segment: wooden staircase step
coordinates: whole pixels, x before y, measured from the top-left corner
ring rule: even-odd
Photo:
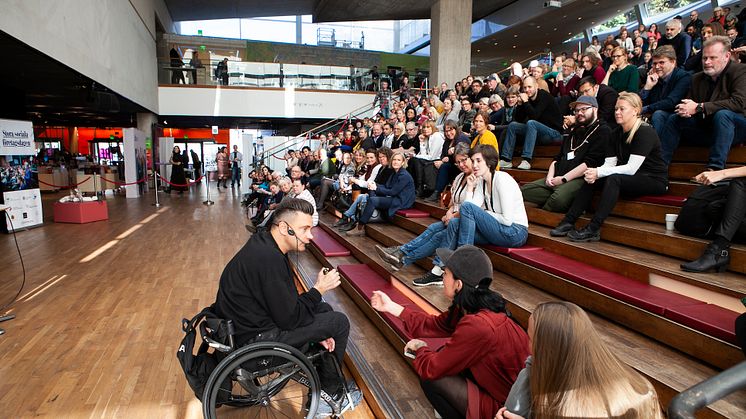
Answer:
[[[608,241],[657,253],[688,261],[697,259],[703,252],[708,242],[707,240],[686,236],[672,231],[668,231],[662,226],[640,221],[615,217],[609,217],[605,222],[601,230],[602,239]],[[557,226],[564,215],[528,207],[527,212],[530,222],[553,228]],[[730,272],[746,273],[746,245],[733,244],[731,248],[731,263],[729,267]],[[589,221],[589,217],[583,217],[577,226],[581,226]]]
[[[620,359],[650,379],[654,385],[664,406],[679,392],[717,373],[717,371],[677,351],[626,328],[593,314],[588,313],[604,341],[616,352]],[[492,288],[501,293],[506,298],[509,308],[518,322],[525,328],[530,314],[539,303],[558,299],[556,297],[522,281],[502,273],[498,269],[495,273]],[[337,239],[346,244],[354,255],[377,271],[392,269],[375,254],[373,236],[388,238],[382,245],[394,245],[397,235],[395,231],[402,228],[389,224],[371,224],[366,226],[367,237],[347,237],[341,236]],[[700,417],[744,417],[746,413],[746,392],[741,391],[711,405],[700,412]],[[442,295],[442,290],[432,287],[416,287],[411,284],[411,277],[416,277],[424,271],[419,267],[412,265],[391,274],[412,290],[425,298],[438,292],[441,296],[438,301],[430,301],[433,305],[443,310],[449,305]],[[325,225],[333,223],[335,219],[326,215],[321,219]],[[407,219],[413,224],[423,219]],[[412,237],[412,232],[402,237]],[[416,274],[410,274],[409,270],[414,270]]]
[[[647,310],[637,303],[622,301],[604,292],[594,290],[583,284],[562,277],[520,261],[513,257],[489,251],[487,251],[496,269],[527,282],[539,288],[620,323],[718,367],[727,368],[739,362],[743,357],[741,351],[732,344],[699,330],[695,330],[664,317],[662,313],[655,313]],[[395,216],[393,223],[415,234],[420,234],[435,219],[409,219]],[[619,272],[613,268],[610,272]]]

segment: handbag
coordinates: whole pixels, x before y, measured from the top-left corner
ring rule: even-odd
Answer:
[[[376,223],[381,223],[385,221],[383,218],[382,213],[378,209],[374,209],[374,210],[367,224]],[[370,203],[367,200],[360,203],[357,208],[356,213],[356,219],[359,220],[364,212],[366,206]]]
[[[340,191],[336,191],[332,196],[330,200],[334,208],[341,212],[345,212],[349,209],[353,202],[351,193],[344,193]]]
[[[720,221],[727,201],[729,186],[727,183],[720,185],[707,185],[698,187],[687,199],[684,204],[675,223],[675,229],[683,234],[696,237],[706,238],[710,237],[714,229]]]
[[[441,192],[440,195],[440,205],[444,208],[449,208],[452,198],[452,194],[451,190],[447,188],[447,189]]]

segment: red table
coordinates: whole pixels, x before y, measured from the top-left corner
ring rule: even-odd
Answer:
[[[54,221],[66,223],[87,223],[104,220],[108,220],[108,208],[105,201],[97,201],[93,202],[55,202],[54,207]]]

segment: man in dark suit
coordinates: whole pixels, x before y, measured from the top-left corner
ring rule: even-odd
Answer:
[[[383,135],[383,129],[381,124],[379,123],[375,123],[372,127],[371,131],[373,142],[374,140],[375,146],[376,148],[380,148],[383,146],[383,142],[385,138],[385,135]]]
[[[614,110],[618,96],[616,91],[606,85],[599,85],[593,76],[588,76],[581,79],[578,85],[578,94],[581,96],[590,96],[595,97],[598,103],[598,118],[606,123],[612,129],[617,126],[614,114]],[[565,116],[565,125],[570,126],[574,125],[575,121],[573,116]]]
[[[640,96],[643,101],[643,108],[642,113],[651,115],[651,123],[660,137],[663,126],[670,115],[675,111],[675,107],[687,94],[691,87],[691,74],[676,66],[676,52],[669,44],[656,49],[653,54],[653,67],[648,74],[645,84],[640,92]]]
[[[671,45],[677,53],[677,64],[679,67],[683,67],[691,51],[692,38],[687,34],[681,32],[682,28],[681,20],[673,19],[666,23],[665,36],[660,39],[658,43],[658,47],[665,45]]]
[[[746,138],[746,65],[731,61],[731,42],[726,36],[713,36],[703,44],[703,72],[694,75],[689,95],[690,99],[684,99],[676,107],[676,113],[669,116],[661,133],[662,158],[669,165],[683,133],[685,141],[710,146],[710,153],[707,166],[712,169],[719,170],[724,168],[731,145],[743,142]]]

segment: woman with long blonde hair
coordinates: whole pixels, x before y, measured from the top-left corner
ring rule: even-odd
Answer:
[[[568,236],[571,241],[581,242],[600,241],[600,227],[613,209],[621,194],[628,196],[655,195],[665,194],[668,189],[668,169],[662,157],[660,140],[653,127],[643,122],[641,118],[642,102],[636,93],[621,92],[615,107],[615,120],[619,126],[609,140],[610,146],[605,163],[600,167],[587,169],[584,174],[585,183],[577,193],[568,212],[557,227],[549,232],[553,236]],[[579,230],[575,230],[575,223],[590,205],[595,187],[600,187],[602,191],[601,199],[590,224]]]
[[[517,417],[560,418],[609,417],[635,419],[659,419],[663,417],[657,394],[649,381],[617,358],[602,340],[586,313],[574,303],[556,301],[539,304],[529,319],[528,332],[533,354],[526,369],[520,374],[509,395],[504,408],[499,411],[495,418],[513,419]]]

